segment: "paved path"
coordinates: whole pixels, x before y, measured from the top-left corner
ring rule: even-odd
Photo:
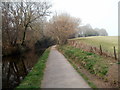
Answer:
[[[90,88],[86,82],[84,80],[76,71],[70,64],[62,54],[56,50],[54,46],[51,49],[51,50],[46,66],[46,68],[44,76],[41,87],[44,88]]]

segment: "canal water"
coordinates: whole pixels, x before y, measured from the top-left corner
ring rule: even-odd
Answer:
[[[36,50],[31,50],[21,55],[10,56],[2,57],[2,88],[14,88],[20,84],[20,83],[25,77],[32,69],[33,67],[37,62],[40,57],[44,51],[45,50],[41,50],[41,53],[40,51],[38,55],[35,51]]]

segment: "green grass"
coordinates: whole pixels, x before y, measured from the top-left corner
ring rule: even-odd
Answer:
[[[32,71],[28,73],[28,74],[18,87],[15,88],[17,89],[24,88],[35,89],[33,88],[38,88],[39,89],[41,85],[41,82],[43,78],[44,72],[45,66],[46,68],[46,62],[50,51],[51,50],[47,49],[40,58],[37,64],[33,67]]]
[[[69,60],[69,61],[74,68],[75,70],[76,68],[77,72],[81,75],[91,88],[94,88],[96,90],[97,88],[95,84],[91,81],[89,79],[86,75],[81,72],[80,71],[77,67],[73,62]],[[68,57],[67,56],[67,58],[68,58]]]
[[[87,52],[71,46],[65,45],[63,46],[59,46],[59,48],[58,49],[64,52],[64,55],[68,57],[74,61],[78,63],[86,69],[92,74],[94,74],[100,77],[105,78],[103,77],[107,74],[110,61],[108,64],[108,60],[105,60],[107,59],[103,57],[95,54],[93,53]]]
[[[72,39],[69,40],[77,40],[77,42],[85,43],[86,44],[92,46],[98,47],[98,49],[101,44],[102,46],[102,48],[106,51],[111,52],[109,53],[113,53],[113,48],[115,45],[117,52],[118,50],[118,37],[116,36],[96,36],[92,37],[84,37]]]

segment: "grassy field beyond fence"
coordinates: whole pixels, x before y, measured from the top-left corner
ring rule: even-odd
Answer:
[[[88,46],[97,48],[99,51],[100,47],[101,46],[103,52],[107,53],[109,57],[110,56],[115,57],[114,52],[114,46],[115,48],[116,52],[115,50],[116,54],[118,54],[118,37],[116,36],[93,36],[95,37],[91,36],[93,37],[84,37],[72,39],[69,39],[69,42],[73,42],[72,41],[78,45],[83,46],[85,46],[82,48],[86,49],[84,48],[88,49]]]
[[[70,39],[71,40],[77,40],[84,43],[89,44],[89,45],[99,47],[101,45],[104,47],[102,48],[111,52],[113,52],[113,48],[115,45],[117,51],[118,49],[118,37],[116,36],[94,36],[92,37],[84,37],[80,38]]]

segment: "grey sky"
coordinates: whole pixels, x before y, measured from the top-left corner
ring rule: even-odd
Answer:
[[[48,1],[52,1],[53,7],[52,6],[52,11],[56,11],[57,13],[66,12],[71,15],[75,17],[77,17],[81,18],[82,22],[82,24],[89,24],[94,28],[105,28],[107,31],[109,35],[110,36],[114,36],[118,35],[118,3],[120,0],[50,0]]]

